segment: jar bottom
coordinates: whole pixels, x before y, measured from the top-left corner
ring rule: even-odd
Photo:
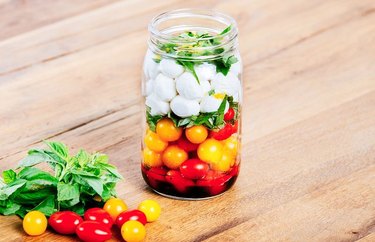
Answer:
[[[207,184],[202,183],[202,184],[185,187],[179,187],[168,182],[164,180],[162,176],[157,175],[153,177],[149,177],[144,169],[142,169],[142,174],[145,181],[152,190],[158,194],[170,198],[181,200],[204,200],[214,198],[219,196],[223,194],[232,187],[237,179],[238,175],[238,167],[236,167],[237,172],[235,174],[226,176],[226,180],[219,184],[211,185],[209,181]]]

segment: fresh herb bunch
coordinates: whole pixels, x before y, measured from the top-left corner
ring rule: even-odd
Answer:
[[[200,83],[199,79],[195,71],[194,65],[203,63],[200,61],[196,61],[190,60],[197,56],[204,56],[217,55],[222,54],[226,50],[223,48],[210,48],[202,50],[195,49],[201,47],[212,47],[219,46],[222,42],[223,36],[231,30],[232,26],[230,25],[219,34],[216,37],[206,32],[195,32],[191,31],[185,32],[181,34],[177,37],[177,40],[181,40],[181,44],[173,43],[160,43],[159,48],[163,51],[169,54],[177,55],[176,62],[183,66],[193,74],[196,79],[198,83]],[[220,58],[212,60],[208,60],[207,62],[216,65],[216,71],[221,73],[226,76],[232,64],[236,63],[239,60],[233,55],[225,55],[223,54]],[[153,60],[158,63],[160,62],[160,57]],[[189,44],[184,44],[187,40]]]
[[[220,105],[217,111],[213,112],[205,113],[201,113],[196,116],[194,115],[190,117],[184,118],[179,117],[172,112],[167,113],[167,117],[173,121],[176,127],[185,127],[187,128],[193,126],[199,125],[203,125],[211,130],[216,129],[220,129],[224,127],[225,123],[224,118],[226,103],[228,100],[229,106],[233,108],[235,112],[235,116],[234,120],[238,120],[238,111],[239,103],[233,101],[233,97],[226,95]],[[165,116],[159,115],[152,116],[150,112],[150,108],[147,106],[146,113],[146,120],[151,131],[155,132],[156,128],[157,122]]]
[[[116,196],[115,185],[122,177],[118,172],[115,166],[109,164],[107,155],[99,153],[90,154],[81,149],[76,155],[70,156],[66,145],[59,142],[45,142],[49,149],[33,149],[28,151],[28,156],[21,160],[16,171],[11,169],[3,172],[3,178],[0,182],[0,213],[4,215],[11,215],[15,214],[24,217],[27,212],[33,210],[38,210],[48,216],[57,211],[62,210],[70,210],[82,215],[88,207],[97,206],[101,205],[112,196]],[[45,162],[53,169],[54,174],[43,171],[33,166]]]

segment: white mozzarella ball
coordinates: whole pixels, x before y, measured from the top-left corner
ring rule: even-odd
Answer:
[[[198,115],[200,110],[200,106],[197,100],[189,100],[179,95],[172,99],[172,100],[170,104],[171,110],[178,116],[184,118],[189,117],[193,115]]]
[[[176,88],[179,94],[187,99],[194,100],[200,100],[204,95],[204,88],[207,89],[207,83],[202,85],[201,86],[191,72],[186,72],[176,79]]]
[[[200,110],[202,113],[217,112],[223,100],[222,98],[217,98],[214,96],[210,96],[206,95],[202,100],[200,104]],[[229,107],[229,103],[227,100],[224,113],[228,111]]]
[[[239,61],[231,65],[230,69],[230,73],[231,72],[237,76],[241,73],[242,73],[242,65],[240,59]]]
[[[184,71],[184,67],[176,63],[177,62],[173,59],[162,59],[160,63],[159,69],[164,75],[169,77],[172,78],[176,78],[181,75]]]
[[[154,116],[155,115],[165,115],[170,112],[170,107],[168,103],[159,99],[157,95],[154,93],[147,97],[146,98],[145,104],[152,110],[150,110],[150,114]]]
[[[163,101],[169,101],[178,94],[176,92],[175,81],[171,78],[167,77],[160,73],[156,78],[153,84],[153,89],[156,95]]]
[[[203,91],[203,95],[206,95],[211,89],[211,85],[209,81],[205,80],[200,80],[200,85]]]
[[[159,72],[159,64],[154,61],[153,59],[157,57],[156,56],[150,49],[148,49],[145,56],[143,67],[145,74],[147,79],[154,79],[157,75]]]
[[[230,96],[233,96],[237,94],[241,89],[241,85],[239,80],[236,75],[229,71],[225,77],[222,73],[218,73],[211,82],[212,89],[214,89],[216,94],[217,93],[224,93]]]
[[[151,94],[153,91],[153,84],[154,80],[150,79],[150,80],[145,81],[147,82],[143,82],[142,89],[142,94],[143,96],[147,96],[151,95]]]
[[[203,64],[196,66],[195,67],[195,71],[197,75],[199,80],[201,81],[205,81],[212,80],[216,73],[216,66],[212,64],[204,63]]]

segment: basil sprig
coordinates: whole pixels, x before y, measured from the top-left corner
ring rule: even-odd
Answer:
[[[59,142],[45,142],[49,149],[35,149],[29,150],[28,155],[19,162],[19,167],[15,170],[11,169],[2,172],[3,177],[0,181],[0,213],[4,215],[11,215],[15,214],[24,217],[27,212],[33,210],[38,210],[48,216],[57,211],[62,210],[70,210],[82,215],[87,207],[97,206],[101,205],[112,196],[116,196],[115,185],[122,177],[118,172],[115,166],[108,163],[108,156],[104,154],[98,153],[90,154],[82,149],[74,156],[70,155],[67,146]],[[41,163],[47,163],[53,170],[53,174],[39,169],[33,166]]]

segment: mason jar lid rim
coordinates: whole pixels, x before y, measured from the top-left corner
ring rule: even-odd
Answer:
[[[165,12],[158,15],[153,18],[149,24],[148,28],[150,33],[157,38],[167,40],[172,42],[176,41],[177,42],[189,42],[189,39],[182,40],[172,35],[164,33],[158,30],[157,25],[166,20],[171,19],[175,19],[183,17],[194,17],[212,19],[232,27],[230,30],[222,35],[222,37],[229,36],[229,39],[234,39],[237,35],[237,25],[235,20],[230,16],[220,12],[213,10],[205,9],[201,9],[185,8],[183,9],[179,9]],[[203,40],[207,40],[217,38],[217,36],[212,36],[210,37],[195,38],[191,41]]]

